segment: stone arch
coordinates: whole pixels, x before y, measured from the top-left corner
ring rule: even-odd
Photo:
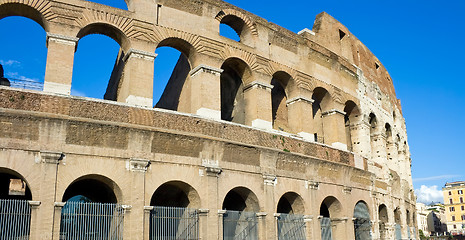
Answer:
[[[110,23],[102,22],[93,22],[88,24],[80,29],[76,36],[77,38],[81,39],[86,36],[92,34],[101,34],[109,37],[116,41],[120,46],[123,51],[123,52],[127,52],[130,48],[130,41],[126,34],[118,27]]]
[[[163,184],[156,189],[152,196],[150,204],[152,206],[176,207],[191,208],[200,208],[201,204],[200,196],[196,190],[190,185],[184,182],[180,181],[170,181]]]
[[[220,24],[225,24],[229,26],[236,32],[240,39],[240,41],[246,44],[251,45],[252,41],[252,38],[258,36],[258,33],[255,22],[247,16],[241,12],[233,9],[224,9],[219,12],[214,19],[219,20]]]
[[[322,202],[320,206],[320,216],[331,218],[334,218],[341,217],[343,213],[342,205],[340,202],[336,197],[332,196],[327,196]]]
[[[275,129],[283,130],[289,132],[290,132],[290,129],[288,121],[288,116],[287,101],[289,98],[290,87],[291,88],[295,85],[294,81],[290,74],[286,72],[282,71],[278,71],[274,73],[270,82],[273,87],[271,91],[272,111],[272,122]]]
[[[241,187],[236,187],[230,190],[226,195],[223,201],[222,209],[227,210],[240,211],[255,212],[259,212],[260,208],[259,202],[257,196],[249,189],[245,187],[239,186]]]
[[[286,193],[282,195],[278,202],[276,212],[278,213],[293,214],[297,214],[304,215],[306,211],[305,208],[305,204],[302,197],[298,194],[294,192],[286,192]]]
[[[223,71],[220,76],[221,109],[221,119],[224,120],[244,124],[245,122],[245,101],[243,92],[244,88],[244,83],[249,81],[252,77],[252,72],[248,64],[240,58],[233,57],[225,60],[221,67]]]
[[[359,108],[355,102],[351,100],[347,100],[345,104],[344,110],[345,114],[344,119],[345,125],[346,141],[348,149],[348,150],[353,151],[353,145],[356,144],[355,139],[355,133],[352,127],[352,126],[360,121],[360,119],[361,113]]]
[[[324,125],[323,116],[325,112],[329,111],[332,104],[332,98],[329,92],[325,88],[321,87],[316,87],[313,91],[312,98],[313,102],[312,107],[313,109],[312,114],[314,126],[315,141],[322,143],[325,143],[324,136],[324,129],[325,129]]]
[[[102,175],[94,174],[88,174],[80,177],[74,180],[66,189],[62,197],[62,201],[65,202],[72,198],[76,196],[83,196],[89,199],[93,202],[104,203],[119,203],[123,199],[122,192],[120,188],[114,181],[107,177]]]
[[[354,217],[354,223],[355,239],[358,240],[366,240],[371,239],[371,220],[370,211],[368,206],[364,200],[357,202],[357,203],[354,208],[353,219]]]
[[[32,200],[32,193],[28,182],[23,175],[12,169],[8,168],[0,167],[0,199],[5,199],[28,200]]]
[[[184,39],[176,37],[169,37],[160,41],[157,46],[157,49],[164,47],[168,47],[174,49],[178,52],[180,52],[179,58],[168,81],[158,102],[154,102],[156,108],[160,108],[178,111],[187,111],[190,105],[190,100],[188,91],[184,91],[185,87],[185,83],[189,81],[190,73],[193,68],[193,63],[196,53],[194,46],[189,42]],[[156,72],[158,64],[158,59],[155,59],[155,64],[154,81],[156,84],[157,80],[156,77],[158,73]],[[154,91],[156,91],[155,87]]]
[[[36,6],[31,6],[20,1],[14,2],[15,1],[6,3],[0,5],[0,19],[7,17],[14,16],[18,16],[25,17],[34,21],[37,23],[47,32],[49,31],[49,23],[46,16],[50,14],[50,2],[40,1],[42,3]]]

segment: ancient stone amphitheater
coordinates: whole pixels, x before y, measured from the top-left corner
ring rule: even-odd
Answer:
[[[296,34],[221,0],[126,0],[129,11],[81,0],[0,0],[0,17],[22,16],[38,22],[47,33],[48,53],[43,91],[0,86],[0,239],[262,239],[416,239],[415,199],[412,189],[410,158],[404,118],[390,76],[379,60],[343,25],[325,12],[317,16],[312,30],[306,29]],[[118,42],[121,48],[103,100],[70,96],[74,54],[80,39],[90,34],[104,34]],[[175,48],[182,53],[162,97],[154,109],[152,102],[155,49],[165,46]],[[238,33],[240,42],[219,35],[219,24],[226,24]]]

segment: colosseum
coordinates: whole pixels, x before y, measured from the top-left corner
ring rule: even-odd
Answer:
[[[411,162],[404,118],[391,78],[382,63],[342,24],[325,12],[317,15],[312,30],[305,29],[296,34],[266,20],[220,0],[126,0],[129,11],[82,0],[0,0],[0,19],[11,16],[22,16],[38,22],[46,33],[47,55],[45,77],[41,90],[22,89],[14,86],[0,86],[0,239],[183,239],[227,240],[382,239],[417,239],[414,198],[411,175]],[[74,55],[80,39],[91,34],[103,34],[115,40],[121,47],[103,100],[70,95]],[[169,46],[182,52],[160,100],[154,107],[153,101],[155,49]],[[235,41],[218,34],[221,23],[231,27],[241,40]]]

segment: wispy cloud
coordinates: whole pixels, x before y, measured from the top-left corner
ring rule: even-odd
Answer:
[[[72,89],[71,90],[71,95],[75,96],[86,97],[88,96],[84,93],[83,92]]]
[[[5,73],[5,74],[7,78],[23,80],[27,81],[42,82],[39,79],[35,78],[28,78],[30,77],[23,76],[16,72],[9,72]]]
[[[441,190],[438,190],[436,185],[431,186],[429,187],[425,185],[421,185],[420,189],[415,189],[415,194],[417,197],[417,201],[423,203],[428,204],[432,202],[443,202],[443,194]]]
[[[1,63],[4,67],[5,66],[20,65],[20,62],[15,60],[0,60],[0,65]]]
[[[421,182],[425,181],[438,180],[447,179],[458,178],[462,176],[460,175],[438,175],[440,176],[435,176],[420,178],[415,178],[414,177],[413,182]]]

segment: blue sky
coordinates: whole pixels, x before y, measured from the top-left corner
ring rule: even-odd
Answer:
[[[340,21],[376,55],[388,70],[394,82],[397,95],[401,100],[408,133],[410,149],[412,156],[412,174],[415,188],[420,200],[426,202],[442,200],[438,192],[447,181],[465,180],[464,167],[465,158],[461,151],[465,146],[463,139],[465,135],[465,114],[463,110],[465,103],[465,79],[463,71],[465,48],[465,33],[464,24],[465,0],[440,1],[424,0],[394,1],[345,1],[327,0],[323,1],[297,0],[280,1],[276,0],[258,1],[228,0],[233,4],[295,32],[312,27],[316,15],[324,10]],[[41,27],[33,21],[19,17],[9,17],[0,20],[0,61],[4,66],[7,77],[11,78],[43,81],[47,49],[45,45],[45,33]],[[102,98],[119,48],[118,44],[111,39],[101,35],[89,35],[79,41],[75,59],[72,94],[90,97]],[[155,66],[155,85],[154,98],[158,98],[171,72],[166,70],[172,69],[179,55],[177,51],[167,48],[159,48]],[[97,2],[125,9],[124,0],[98,0]]]

